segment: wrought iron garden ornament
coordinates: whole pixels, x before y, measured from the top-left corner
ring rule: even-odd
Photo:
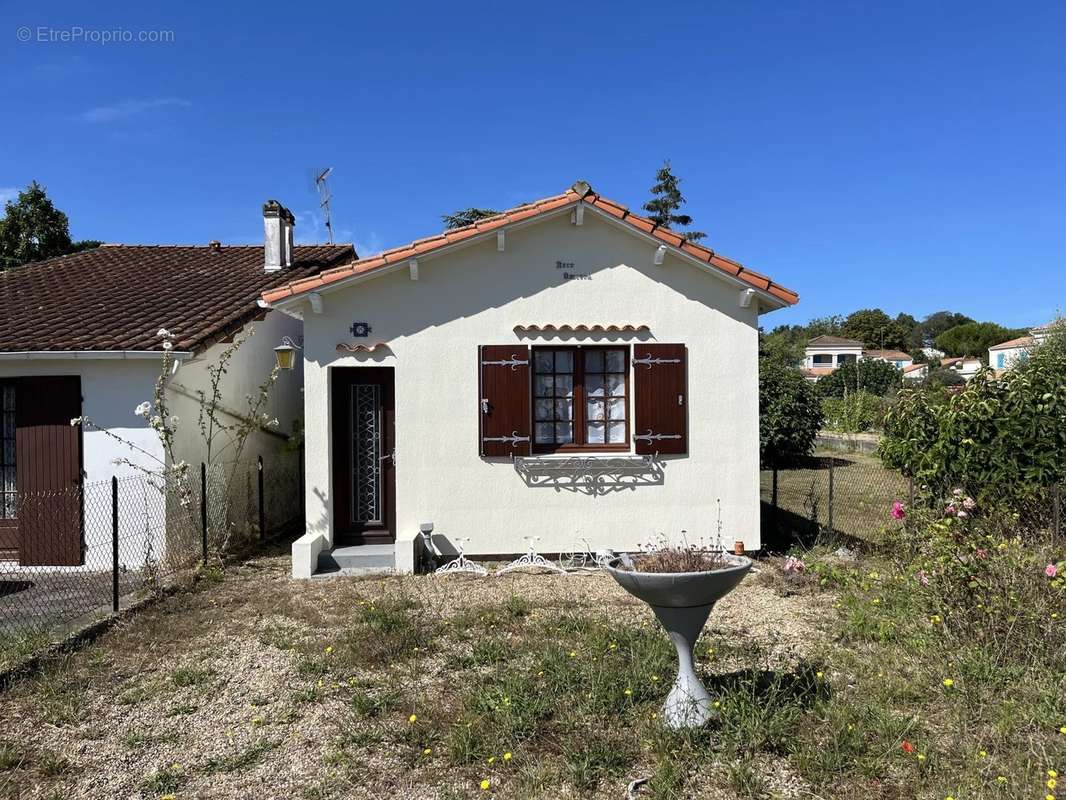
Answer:
[[[496,572],[496,576],[498,576],[525,568],[541,568],[559,574],[567,574],[566,570],[559,566],[550,562],[536,552],[535,547],[535,542],[540,540],[541,536],[527,536],[523,537],[528,543],[528,552],[508,564]]]
[[[485,576],[489,573],[483,566],[466,558],[465,553],[465,542],[470,541],[470,537],[463,537],[454,539],[458,548],[458,556],[443,566],[436,570],[434,574],[439,575],[466,573],[481,576]]]
[[[604,549],[593,552],[587,537],[578,537],[584,545],[584,550],[567,553],[560,553],[558,561],[559,567],[568,572],[596,572],[603,569],[616,558],[616,554],[611,549]]]

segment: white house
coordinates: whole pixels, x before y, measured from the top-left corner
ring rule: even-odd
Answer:
[[[806,346],[802,371],[807,380],[814,381],[831,373],[844,364],[857,362],[863,358],[863,343],[858,341],[830,335],[821,335],[811,339]]]
[[[223,416],[239,418],[246,394],[262,382],[274,366],[274,349],[284,338],[299,339],[300,321],[259,307],[260,292],[353,258],[351,245],[292,247],[292,214],[274,202],[264,207],[266,228],[284,229],[283,248],[265,252],[262,246],[165,246],[109,245],[0,272],[0,441],[0,561],[8,569],[27,567],[111,568],[110,478],[126,479],[158,468],[167,459],[156,435],[133,410],[143,401],[151,400],[162,362],[161,327],[172,332],[175,369],[165,380],[170,412],[180,417],[175,456],[196,466],[204,456],[197,431],[198,391],[210,392],[207,368],[238,333],[252,325],[257,330],[237,352],[223,384]],[[279,451],[303,410],[299,375],[292,380],[279,381],[265,410],[279,421],[276,433],[255,433],[246,459]],[[120,537],[151,536],[158,556],[165,544],[164,504],[122,497]],[[50,493],[70,506],[46,526],[18,514],[21,499]],[[122,560],[144,558],[135,547],[124,547]],[[71,426],[76,417],[89,417],[91,424]]]
[[[978,357],[968,356],[963,357],[950,357],[942,359],[939,367],[954,371],[963,378],[963,380],[968,381],[982,369],[984,365]]]
[[[420,529],[432,525],[434,546],[446,554],[464,540],[467,555],[512,554],[526,550],[525,537],[537,536],[539,552],[572,551],[586,538],[593,548],[633,549],[659,531],[676,536],[685,529],[689,540],[759,547],[758,314],[793,304],[799,297],[769,279],[632,213],[579,182],[563,194],[518,207],[491,218],[264,292],[263,303],[304,320],[306,534],[293,546],[293,575],[311,577],[322,553],[350,556],[381,554],[401,572],[414,569]]]
[[[1027,359],[1034,348],[1043,343],[1050,334],[1055,326],[1063,323],[1052,322],[1047,324],[1033,327],[1027,336],[1019,337],[993,346],[988,349],[988,365],[997,371],[1011,368],[1016,364]]]
[[[914,363],[913,358],[907,353],[897,350],[868,350],[863,353],[863,359],[882,361],[891,364],[899,369],[904,371]]]
[[[913,363],[903,368],[903,376],[904,380],[915,381],[920,381],[928,377],[929,371],[929,363]]]

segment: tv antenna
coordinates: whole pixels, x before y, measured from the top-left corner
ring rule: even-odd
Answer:
[[[333,167],[328,167],[324,169],[313,169],[313,177],[314,187],[319,197],[319,204],[324,216],[324,222],[328,237],[328,244],[333,245],[333,234],[331,218],[331,209],[330,205],[332,197],[328,184],[328,179],[333,171]]]

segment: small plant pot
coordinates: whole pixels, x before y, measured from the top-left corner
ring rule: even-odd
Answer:
[[[650,605],[657,618],[667,632],[678,654],[678,671],[676,679],[663,707],[663,716],[666,726],[674,729],[702,727],[714,716],[711,697],[695,673],[693,653],[696,642],[715,603],[739,584],[752,565],[751,559],[742,556],[724,555],[730,566],[712,571],[677,573],[660,573],[638,572],[618,568],[621,558],[614,561],[605,568],[626,591]]]

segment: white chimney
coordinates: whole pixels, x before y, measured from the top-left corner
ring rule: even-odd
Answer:
[[[293,251],[293,241],[295,220],[293,214],[276,200],[268,200],[263,206],[263,211],[265,242],[265,256],[264,269],[269,273],[292,265]]]

